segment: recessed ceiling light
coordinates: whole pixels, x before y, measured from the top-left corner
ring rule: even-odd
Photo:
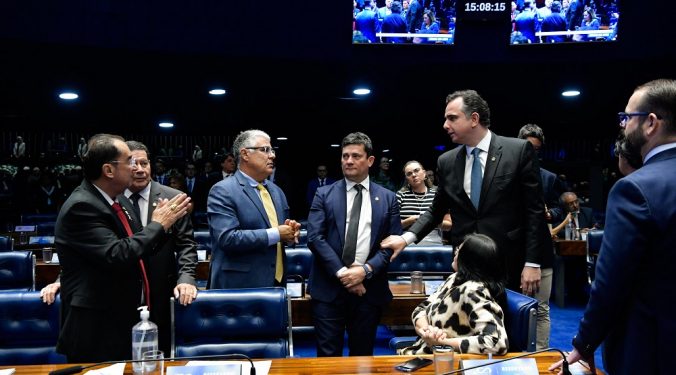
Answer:
[[[78,98],[79,96],[79,95],[73,92],[64,92],[59,94],[59,98],[63,99],[64,100],[74,100]]]
[[[284,141],[289,139],[286,137],[277,137],[276,139],[280,141]]]
[[[159,127],[164,128],[171,128],[175,125],[173,123],[169,122],[161,122],[160,124],[159,122]]]
[[[573,97],[578,96],[580,95],[580,91],[576,90],[565,90],[567,91],[563,91],[561,95],[565,97]]]
[[[209,91],[209,94],[214,95],[224,95],[226,94],[226,90],[224,89],[213,89]]]
[[[371,93],[371,90],[367,88],[358,88],[352,91],[356,95],[367,95]]]
[[[386,153],[390,152],[390,150],[389,149],[385,149],[381,152]]]
[[[338,144],[331,144],[330,146],[334,148],[337,148],[341,146]]]

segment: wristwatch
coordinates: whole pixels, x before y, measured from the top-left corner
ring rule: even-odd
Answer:
[[[365,279],[371,279],[373,275],[373,273],[366,264],[363,264],[362,266],[365,272]]]

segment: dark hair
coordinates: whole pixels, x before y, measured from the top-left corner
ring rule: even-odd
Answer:
[[[457,286],[468,281],[476,281],[484,284],[492,296],[504,310],[506,306],[505,279],[505,274],[502,265],[503,263],[499,254],[496,243],[489,237],[485,235],[474,233],[466,236],[460,246],[462,247],[458,255],[457,268],[458,268],[453,285]]]
[[[676,132],[676,80],[664,79],[657,79],[649,82],[637,87],[635,91],[644,90],[642,102],[639,106],[639,111],[654,113],[665,122],[668,133],[672,134]]]
[[[461,91],[456,91],[448,95],[446,99],[446,104],[458,98],[463,98],[463,112],[468,119],[475,111],[479,116],[479,123],[487,128],[490,127],[490,110],[487,102],[474,90],[459,90]]]
[[[367,157],[373,155],[373,148],[371,140],[366,134],[359,132],[355,132],[349,134],[343,138],[342,143],[343,148],[348,145],[359,145],[359,144],[363,145],[367,155]]]
[[[422,169],[426,171],[426,170],[423,165],[419,162],[415,160],[411,160],[407,162],[406,162],[402,170],[404,173],[404,181],[402,186],[399,191],[403,192],[411,190],[412,192],[411,188],[406,179],[405,172],[406,167],[410,165],[411,164],[415,163],[419,164]],[[425,177],[424,182],[425,185],[428,189],[434,187],[433,182],[428,179],[426,175]]]
[[[529,137],[533,137],[538,139],[544,146],[545,140],[543,131],[538,125],[534,124],[526,124],[520,129],[518,134],[518,138],[522,139],[526,139]]]
[[[103,163],[104,164],[116,159],[119,155],[119,149],[115,146],[114,141],[117,140],[124,142],[124,138],[116,135],[107,134],[101,133],[103,134],[97,134],[91,137],[88,142],[88,150],[83,159],[83,167],[85,179],[90,182],[96,180],[101,176]]]
[[[148,148],[142,143],[137,141],[131,140],[125,142],[130,149],[130,151],[145,151],[146,154],[148,159],[150,159],[150,154]]]
[[[633,149],[628,146],[626,138],[624,132],[620,132],[620,134],[615,144],[614,155],[618,157],[622,156],[632,168],[637,169],[641,168],[643,164],[642,156]]]
[[[390,8],[392,13],[401,13],[402,8],[402,4],[400,1],[394,0],[396,1],[393,1]]]
[[[560,13],[562,7],[561,2],[557,1],[553,1],[551,5],[551,12],[556,13]]]

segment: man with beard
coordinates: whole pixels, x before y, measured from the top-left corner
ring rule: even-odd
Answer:
[[[610,191],[606,215],[606,225],[596,269],[596,278],[590,293],[590,298],[573,343],[574,349],[568,356],[568,362],[573,363],[583,358],[593,362],[594,350],[604,342],[604,367],[610,373],[666,374],[672,372],[673,338],[676,334],[676,323],[671,305],[676,298],[676,233],[673,229],[676,224],[676,81],[663,79],[649,82],[636,88],[629,100],[624,112],[619,113],[619,119],[627,137],[627,147],[642,154],[644,166],[617,182]],[[560,366],[560,362],[552,366],[550,370]]]

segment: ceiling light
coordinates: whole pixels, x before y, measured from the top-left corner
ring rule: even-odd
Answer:
[[[164,128],[173,128],[174,124],[170,122],[161,122],[160,124],[159,122],[159,127]]]
[[[366,95],[367,95],[371,93],[371,90],[367,88],[358,88],[353,91],[353,93],[356,95],[361,95],[359,96]]]
[[[73,100],[78,99],[79,95],[73,92],[64,92],[59,94],[59,98],[63,99],[64,100]]]
[[[390,150],[389,149],[385,149],[381,152],[386,153],[390,152]]]
[[[567,91],[563,91],[561,95],[565,97],[573,97],[578,96],[580,95],[580,91],[576,90],[565,90]]]
[[[277,137],[276,139],[280,141],[285,141],[289,139],[286,137]]]
[[[219,89],[213,89],[209,91],[209,94],[212,95],[225,95],[227,90],[218,88]]]
[[[338,144],[331,144],[330,146],[334,148],[337,148],[341,146]]]

